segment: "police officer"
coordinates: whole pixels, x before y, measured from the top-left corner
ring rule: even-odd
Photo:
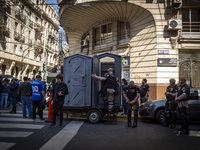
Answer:
[[[108,116],[110,116],[112,112],[113,106],[114,96],[117,95],[118,91],[117,93],[117,89],[116,87],[120,85],[118,78],[113,74],[113,70],[114,69],[110,68],[108,69],[108,73],[105,74],[104,77],[96,76],[96,74],[92,74],[92,77],[98,79],[102,81],[104,81],[103,86],[101,90],[101,95],[106,105],[107,102],[108,104]]]
[[[177,103],[175,101],[176,93],[178,89],[178,87],[179,86],[175,85],[176,80],[175,82],[175,79],[171,79],[169,80],[170,84],[167,88],[165,93],[167,100],[165,104],[165,121],[163,125],[163,127],[168,127],[169,125],[170,118],[172,123],[171,125],[172,130],[173,129],[175,128],[176,118],[176,111]]]
[[[138,86],[134,85],[134,81],[130,81],[129,86],[125,87],[123,90],[123,95],[127,102],[128,114],[128,127],[131,127],[131,120],[132,110],[134,110],[134,122],[132,127],[135,128],[137,127],[138,117],[138,112],[139,104],[138,100],[140,96],[140,88]]]
[[[190,91],[190,87],[186,84],[186,78],[184,77],[180,77],[179,80],[179,84],[180,84],[178,88],[177,95],[175,99],[175,101],[176,101],[178,105],[179,111],[181,118],[181,128],[178,130],[181,131],[180,134],[189,134],[189,124],[187,111],[188,107],[188,103]]]

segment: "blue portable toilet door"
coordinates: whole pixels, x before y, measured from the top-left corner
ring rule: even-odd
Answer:
[[[67,75],[69,80],[68,81],[69,90],[69,94],[67,97],[68,101],[68,106],[79,107],[89,106],[91,105],[90,99],[91,93],[86,85],[86,83],[91,83],[91,77],[90,78],[86,78],[86,74],[88,76],[90,73],[90,77],[91,75],[91,71],[88,70],[89,65],[90,66],[85,58],[77,57],[73,57],[75,58],[70,59],[69,63]]]

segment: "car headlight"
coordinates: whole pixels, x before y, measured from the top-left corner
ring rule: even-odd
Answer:
[[[148,109],[154,106],[153,102],[152,104],[148,104],[143,107],[147,109],[148,107]]]

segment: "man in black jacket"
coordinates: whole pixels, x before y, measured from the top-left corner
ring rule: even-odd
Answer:
[[[28,78],[26,77],[22,78],[24,79],[24,83],[23,81],[19,86],[19,95],[21,95],[22,104],[23,118],[24,118],[28,117],[26,116],[27,114],[26,107],[27,105],[29,116],[30,119],[32,116],[32,107],[31,100],[32,92],[32,88],[30,82],[28,82]]]
[[[12,104],[13,107],[11,112],[9,113],[16,113],[16,107],[18,92],[18,84],[16,83],[16,79],[14,78],[12,78],[10,86],[9,85],[10,90],[9,94]]]
[[[63,108],[65,96],[66,95],[68,94],[68,89],[67,85],[63,82],[63,76],[62,74],[58,74],[56,77],[57,82],[53,85],[53,91],[52,95],[53,101],[53,123],[48,127],[52,128],[50,127],[56,127],[56,122],[57,108],[60,113],[60,122],[59,127],[61,127],[63,123]]]

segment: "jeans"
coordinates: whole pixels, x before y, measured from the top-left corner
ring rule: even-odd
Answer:
[[[13,109],[12,107],[12,112],[15,112],[16,114],[16,109],[17,97],[10,97],[12,103]]]
[[[4,104],[5,109],[7,107],[8,93],[1,93],[1,108],[3,108],[3,102]],[[4,102],[5,100],[5,104]]]
[[[29,117],[32,117],[32,107],[31,100],[31,96],[21,96],[22,104],[23,117],[26,118],[27,114],[26,107],[27,105]]]
[[[141,104],[147,102],[148,100],[148,96],[146,97],[140,97],[140,102]]]

